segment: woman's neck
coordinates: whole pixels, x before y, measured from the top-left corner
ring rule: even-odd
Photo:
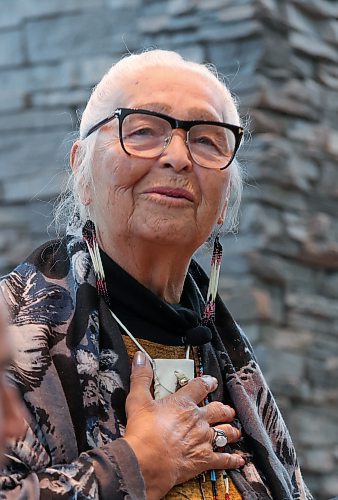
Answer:
[[[143,242],[138,241],[136,245],[129,241],[122,244],[112,244],[108,245],[100,242],[101,247],[107,255],[111,258],[134,278],[155,294],[164,300],[169,303],[179,303],[186,275],[190,262],[190,252],[187,256],[176,245],[172,247],[169,245],[157,245],[152,242],[143,241]]]

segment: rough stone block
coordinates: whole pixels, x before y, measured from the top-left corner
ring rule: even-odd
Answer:
[[[68,109],[60,108],[49,111],[33,109],[30,109],[4,116],[0,116],[0,130],[1,130],[7,133],[10,131],[29,131],[33,129],[39,129],[44,130],[48,129],[62,128],[65,132],[72,128],[72,117]],[[0,146],[1,144],[1,137],[0,139]]]
[[[262,289],[244,287],[243,289],[238,287],[238,289],[232,293],[232,295],[227,298],[227,305],[233,315],[239,323],[249,323],[255,321],[265,321],[270,320],[274,317],[279,317],[279,314],[276,303],[272,299],[268,292]]]
[[[303,454],[303,463],[306,470],[316,473],[326,473],[333,472],[335,465],[335,460],[331,449],[308,449]]]
[[[36,62],[56,61],[67,58],[83,57],[84,55],[103,54],[108,54],[116,50],[113,43],[115,37],[122,37],[123,32],[132,30],[133,23],[135,19],[132,11],[124,10],[123,23],[117,14],[108,9],[93,9],[91,12],[89,9],[82,13],[47,19],[27,22],[26,27],[27,48],[29,61]]]
[[[327,64],[323,62],[319,64],[318,74],[319,80],[325,84],[326,86],[331,88],[335,90],[338,90],[338,69],[336,64],[328,63]]]
[[[335,18],[338,17],[338,6],[336,3],[329,0],[292,0],[296,5],[315,19],[322,18],[326,19],[331,17]]]
[[[239,81],[242,80],[247,80],[249,74],[254,78],[260,60],[264,51],[263,41],[259,38],[254,38],[249,40],[240,40],[221,42],[215,42],[208,44],[208,59],[212,61],[218,68],[221,72],[227,75],[234,73]],[[231,83],[231,88],[234,88],[234,82]],[[236,81],[236,91],[239,83]],[[223,70],[225,66],[227,69]]]
[[[310,315],[315,316],[321,318],[338,319],[338,305],[335,300],[324,297],[317,295],[310,295],[298,293],[287,293],[285,302],[288,307],[304,314],[305,315]]]
[[[333,62],[338,62],[338,54],[337,49],[333,47],[317,38],[318,39],[313,39],[313,38],[297,32],[290,33],[290,42],[292,47],[297,50],[313,58],[317,58],[323,60],[327,60]]]
[[[325,281],[324,279],[321,284],[321,289],[324,294],[329,296],[330,297],[338,299],[338,273],[336,272],[325,277]],[[337,330],[338,332],[338,327]]]
[[[21,95],[24,99],[33,92],[44,90],[52,90],[69,87],[78,83],[79,78],[77,74],[78,70],[78,66],[77,62],[71,61],[65,61],[64,63],[49,65],[42,65],[21,67],[16,70],[12,69],[2,72],[1,79],[2,90],[6,92]]]
[[[24,100],[23,95],[19,92],[13,92],[6,90],[1,90],[0,109],[0,114],[5,113],[7,117],[8,112],[16,112],[24,107]]]
[[[20,195],[18,199],[29,199],[32,195],[31,191],[24,197],[25,187],[25,181],[30,182],[31,186],[36,179],[35,175],[41,171],[51,181],[58,162],[61,167],[64,156],[65,142],[65,130],[49,132],[35,131],[8,136],[2,135],[0,145],[0,149],[2,160],[0,170],[0,179],[9,182],[12,178],[10,193],[5,191],[5,198],[9,200],[15,200],[15,182],[17,181],[20,188]],[[19,184],[18,177],[22,179]],[[38,190],[33,193],[36,194]]]
[[[56,197],[59,193],[64,182],[64,173],[59,171],[59,167],[55,167],[52,163],[48,169],[42,168],[37,170],[31,175],[26,177],[21,175],[16,177],[11,177],[4,181],[5,193],[4,201],[7,203],[21,202],[26,202],[33,199],[48,200]]]
[[[192,44],[194,45],[188,45],[181,48],[180,53],[184,58],[200,63],[204,63],[206,58],[205,57],[205,51],[202,45]]]
[[[24,1],[25,5],[25,13],[26,17],[30,18],[35,17],[42,17],[51,16],[55,14],[57,15],[74,11],[79,12],[83,11],[86,9],[95,8],[99,9],[103,4],[103,0],[48,0],[48,2],[42,1],[32,0]]]
[[[337,443],[337,423],[334,419],[328,420],[325,412],[323,409],[314,407],[310,408],[306,407],[307,408],[295,408],[289,417],[289,421],[294,429],[296,430],[298,438],[298,442],[302,445],[310,446],[314,447],[331,446]],[[318,429],[322,426],[325,421],[325,432],[318,432]]]
[[[308,57],[303,57],[303,55],[296,52],[291,52],[290,57],[289,63],[288,65],[294,76],[294,77],[302,79],[313,79],[317,78],[317,68],[318,68],[316,59],[312,59]]]
[[[304,330],[299,330],[295,331],[292,329],[273,327],[270,325],[261,325],[261,338],[264,342],[264,344],[273,348],[285,352],[291,352],[302,356],[313,347],[315,333]]]
[[[338,385],[337,364],[337,358],[332,356],[325,359],[325,353],[321,352],[323,353],[318,353],[318,359],[314,359],[310,357],[307,361],[308,379],[312,387],[317,388],[324,388],[327,390],[336,390]],[[331,342],[331,350],[333,344],[333,350],[335,347],[334,342]],[[337,341],[335,338],[335,344]],[[317,357],[317,355],[317,348],[316,353]]]
[[[180,17],[168,17],[168,15],[161,13],[161,14],[149,16],[141,17],[138,22],[138,27],[142,33],[146,34],[155,33],[162,30],[168,31],[193,30],[197,29],[199,25],[199,19],[197,15],[192,15]]]
[[[252,234],[261,234],[265,236],[266,240],[275,238],[280,236],[283,230],[282,220],[280,211],[272,207],[263,207],[257,203],[253,204],[251,203],[243,207],[243,216],[240,228],[244,233],[249,232]]]
[[[198,0],[169,0],[168,3],[168,13],[172,15],[182,15],[190,13],[190,12],[195,10],[198,6]]]
[[[240,21],[251,19],[254,19],[256,12],[255,5],[248,3],[250,4],[238,5],[231,7],[227,6],[224,8],[219,10],[217,16],[219,20],[225,23],[234,23]]]
[[[208,2],[199,2],[199,9],[200,11],[207,10],[213,11],[214,10],[218,10],[219,8],[223,8],[226,4],[227,5],[231,6],[232,1],[230,0],[208,0]]]
[[[310,97],[306,100],[306,89],[299,81],[296,88],[296,82],[293,82],[293,87],[291,87],[290,81],[284,89],[267,88],[262,90],[259,102],[257,103],[258,107],[271,110],[292,116],[301,117],[311,120],[316,120],[318,117],[318,113],[315,107],[315,101],[310,102]]]
[[[327,149],[328,153],[334,157],[336,159],[338,159],[338,131],[332,130],[328,133],[327,144]]]
[[[306,209],[306,201],[303,195],[292,191],[286,187],[284,188],[273,184],[262,179],[259,184],[259,189],[248,189],[246,193],[247,200],[256,200],[260,199],[262,202],[275,207],[283,209],[292,209],[301,211]]]
[[[318,184],[317,189],[319,195],[326,197],[331,197],[336,200],[338,196],[338,185],[337,170],[337,166],[336,162],[331,163],[328,162],[322,165],[321,174]],[[328,212],[329,208],[329,204],[323,212]],[[330,212],[334,215],[334,211],[330,211]]]
[[[46,108],[51,107],[55,108],[56,107],[67,105],[73,107],[83,106],[87,101],[90,95],[88,90],[79,89],[75,90],[70,89],[65,91],[43,92],[37,93],[32,96],[32,105],[34,106]]]
[[[328,477],[326,476],[322,484],[321,493],[323,496],[323,498],[329,498],[332,500],[336,500],[337,498],[338,486],[338,478],[336,472],[335,472]]]
[[[21,34],[19,30],[15,30],[13,31],[8,31],[0,32],[0,66],[13,66],[20,65],[24,60],[24,56],[22,46]]]
[[[120,8],[129,9],[135,9],[134,12],[139,7],[143,6],[142,1],[143,0],[103,0],[103,4],[114,10],[115,9],[122,9]]]
[[[255,20],[250,20],[248,21],[236,22],[232,24],[223,24],[223,26],[217,27],[214,23],[210,24],[205,23],[201,27],[198,33],[198,39],[209,42],[211,41],[230,40],[236,40],[245,38],[249,37],[253,37],[262,33],[262,28],[260,24]]]
[[[305,372],[305,368],[304,359],[302,355],[284,351],[261,345],[256,347],[255,351],[260,364],[264,372],[270,383],[280,382],[286,386],[297,388],[304,376]]]
[[[291,310],[286,312],[285,320],[289,327],[296,330],[300,329],[304,329],[308,330],[317,334],[324,334],[332,330],[334,323],[331,318],[322,318],[310,316],[302,312]]]
[[[332,45],[337,45],[338,41],[338,26],[337,19],[332,19],[325,24],[325,29],[323,29],[323,38],[330,43],[334,44]]]
[[[287,131],[287,136],[290,140],[297,141],[301,142],[304,151],[303,144],[309,148],[316,149],[323,149],[325,146],[327,138],[327,129],[324,125],[317,123],[319,122],[313,123],[309,122],[303,119],[294,119],[289,125]]]
[[[286,283],[286,279],[284,271],[283,266],[276,264],[270,256],[263,256],[256,252],[250,252],[247,256],[248,261],[249,265],[249,272],[256,276],[264,283],[282,286]]]
[[[295,30],[306,33],[313,37],[313,36],[317,37],[320,33],[320,29],[322,24],[318,22],[318,19],[315,19],[307,15],[296,5],[291,2],[287,2],[285,7],[286,11],[287,20],[290,27]]]
[[[13,27],[18,25],[22,19],[24,14],[24,7],[23,0],[11,0],[10,6],[8,0],[0,0],[0,10],[1,14],[0,19],[0,28],[6,28]]]
[[[250,129],[253,134],[265,134],[270,133],[279,136],[283,135],[287,129],[287,124],[282,119],[277,121],[275,118],[275,114],[266,111],[262,111],[258,109],[253,109],[250,114]]]
[[[105,73],[109,70],[113,63],[115,63],[117,59],[117,55],[112,55],[110,56],[100,56],[79,58],[77,62],[73,67],[76,74],[74,74],[74,81],[76,81],[76,84],[87,88],[96,85],[100,80]],[[89,92],[88,95],[89,98]]]
[[[297,214],[286,212],[284,215],[285,226],[286,232],[290,238],[294,239],[294,240],[302,243],[308,240],[309,237],[307,228],[305,223],[304,218]]]

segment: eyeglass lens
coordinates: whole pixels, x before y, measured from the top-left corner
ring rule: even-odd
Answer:
[[[134,113],[125,117],[122,124],[122,138],[123,144],[127,152],[135,156],[139,156],[145,158],[153,158],[160,155],[168,145],[170,141],[172,133],[172,128],[169,122],[162,118],[156,116]],[[214,125],[201,124],[192,126],[187,135],[187,142],[191,156],[196,163],[207,168],[224,168],[231,160],[234,153],[236,141],[234,133],[230,130],[222,126]]]

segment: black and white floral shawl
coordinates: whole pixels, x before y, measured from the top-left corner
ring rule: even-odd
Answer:
[[[15,358],[10,373],[11,380],[19,387],[29,412],[27,433],[23,439],[11,443],[7,453],[8,463],[0,478],[0,498],[7,499],[124,499],[145,499],[144,483],[134,453],[122,438],[126,422],[124,411],[116,410],[122,406],[129,389],[130,366],[127,353],[119,330],[102,298],[98,298],[90,257],[81,238],[73,235],[61,240],[49,242],[37,250],[1,282],[1,289],[11,313],[10,331],[15,348]],[[248,341],[219,298],[216,307],[217,313],[212,342],[203,345],[204,370],[220,379],[214,399],[224,400],[235,406],[244,434],[243,445],[252,458],[241,472],[233,470],[231,477],[244,499],[266,498],[281,499],[312,499],[303,481],[292,442],[275,402],[266,384]],[[207,291],[208,279],[194,262],[190,267],[189,274],[201,293],[201,302]],[[112,349],[100,349],[101,335],[110,335]]]

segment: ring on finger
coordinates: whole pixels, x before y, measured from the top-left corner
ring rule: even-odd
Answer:
[[[212,446],[215,451],[218,448],[224,448],[226,445],[228,441],[228,439],[224,431],[219,429],[213,428],[214,432],[214,434],[212,442]]]

